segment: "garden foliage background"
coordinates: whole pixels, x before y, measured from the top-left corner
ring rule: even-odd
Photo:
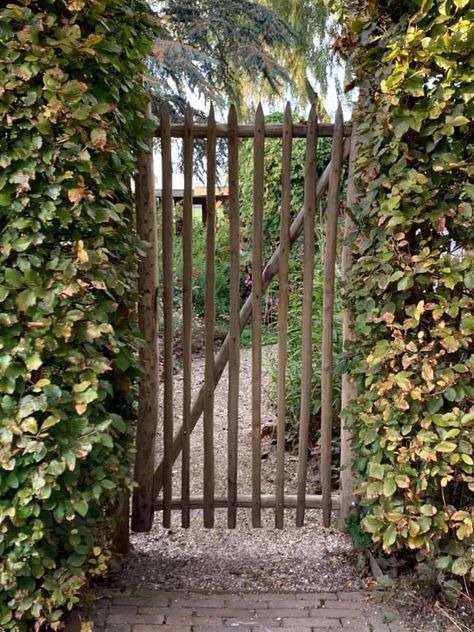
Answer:
[[[56,626],[63,609],[78,601],[77,595],[89,577],[104,572],[109,558],[114,516],[129,484],[133,422],[131,380],[137,373],[135,354],[138,342],[134,313],[136,301],[136,242],[130,181],[135,165],[135,156],[151,129],[142,116],[146,100],[143,84],[144,60],[150,49],[153,24],[145,1],[83,0],[31,2],[4,3],[0,11],[0,390],[0,627],[4,630],[25,630],[28,624]]]
[[[352,243],[355,261],[346,290],[348,302],[355,316],[354,331],[357,343],[349,349],[349,368],[357,385],[358,397],[346,418],[354,431],[354,445],[363,513],[362,526],[383,551],[411,553],[453,596],[465,587],[446,572],[474,580],[474,459],[474,376],[473,337],[474,332],[473,185],[473,7],[467,0],[367,1],[343,1],[337,5],[344,35],[340,43],[349,59],[360,94],[358,119],[359,151],[356,168],[359,193]]]

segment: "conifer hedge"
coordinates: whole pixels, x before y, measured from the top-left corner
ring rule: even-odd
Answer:
[[[128,486],[134,414],[131,387],[137,368],[134,359],[138,341],[135,315],[137,246],[133,222],[133,203],[130,186],[137,151],[150,130],[143,118],[146,98],[143,86],[144,59],[150,49],[153,24],[145,1],[97,0],[13,0],[0,8],[0,587],[0,629],[9,630],[38,629],[47,623],[55,630],[65,608],[70,608],[89,577],[103,573],[108,562],[114,511]]]
[[[372,535],[375,546],[386,552],[412,551],[418,561],[433,565],[454,593],[463,586],[448,578],[454,576],[474,580],[474,356],[474,274],[473,95],[472,54],[474,10],[468,0],[346,1],[338,4],[345,32],[340,44],[349,55],[359,90],[359,153],[357,161],[358,200],[352,247],[356,261],[347,288],[349,304],[355,315],[356,344],[349,350],[351,371],[359,393],[347,419],[353,429],[364,529]]]

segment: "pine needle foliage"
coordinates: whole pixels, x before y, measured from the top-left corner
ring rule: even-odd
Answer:
[[[172,101],[180,110],[191,92],[222,104],[225,99],[237,105],[241,103],[243,81],[252,82],[265,82],[276,92],[288,81],[288,76],[283,67],[276,59],[274,52],[277,47],[295,48],[295,36],[285,22],[272,11],[260,3],[243,0],[168,0],[156,6],[156,13],[165,29],[155,44],[151,66],[151,85],[157,99]]]

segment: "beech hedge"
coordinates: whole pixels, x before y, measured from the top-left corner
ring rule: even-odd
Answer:
[[[338,4],[345,34],[342,45],[348,55],[360,93],[358,122],[359,150],[356,168],[359,197],[354,213],[356,223],[351,242],[356,261],[346,288],[348,302],[355,316],[354,329],[357,343],[348,349],[350,369],[359,393],[347,417],[354,432],[354,446],[363,516],[362,527],[372,536],[374,547],[387,553],[412,551],[418,562],[434,567],[453,594],[465,586],[452,576],[474,581],[474,383],[474,306],[473,123],[472,47],[474,10],[468,0],[369,1],[346,1]]]
[[[58,628],[63,611],[73,606],[88,578],[106,571],[115,511],[128,490],[134,415],[132,384],[138,369],[135,361],[138,338],[135,314],[137,240],[135,235],[130,180],[135,170],[135,156],[151,129],[143,117],[146,101],[143,78],[154,27],[146,1],[94,0],[19,0],[1,4],[0,15],[0,558],[0,629],[7,630]]]

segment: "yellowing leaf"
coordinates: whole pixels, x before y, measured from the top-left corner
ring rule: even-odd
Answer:
[[[420,300],[415,309],[414,313],[413,318],[419,322],[421,317],[422,316],[424,312],[424,308],[425,304],[424,300]]]
[[[457,126],[461,126],[466,125],[470,123],[470,121],[467,117],[460,115],[461,116],[456,116],[456,117],[449,121],[451,125],[455,127]]]
[[[77,393],[85,391],[89,386],[90,386],[91,382],[87,380],[85,380],[78,384],[74,385],[73,390]]]
[[[79,188],[73,188],[69,189],[68,194],[68,198],[70,202],[75,203],[79,201],[85,197],[86,195],[85,188],[81,187]]]
[[[89,257],[87,251],[84,246],[84,244],[82,240],[77,241],[76,255],[78,260],[82,263],[86,263],[89,261]]]
[[[33,417],[29,417],[25,419],[24,419],[20,425],[20,427],[22,431],[27,433],[36,434],[38,430],[37,420]]]
[[[429,382],[433,381],[434,377],[434,373],[433,369],[431,365],[428,361],[424,361],[422,365],[422,377],[428,382]]]
[[[91,141],[94,146],[102,150],[106,145],[107,139],[107,131],[103,128],[94,128],[91,133]]]
[[[36,304],[37,298],[32,289],[26,289],[19,293],[16,299],[16,304],[20,310],[26,312],[28,309]]]
[[[456,352],[459,348],[460,344],[456,338],[452,335],[449,335],[444,338],[441,341],[442,346],[449,352],[452,353]]]
[[[58,415],[52,414],[46,418],[41,427],[41,431],[43,431],[50,428],[54,426],[61,421],[61,419]]]
[[[387,479],[384,481],[383,488],[383,494],[388,497],[392,496],[395,492],[397,488],[397,486],[394,480],[395,479]]]
[[[42,365],[42,361],[39,353],[37,351],[30,356],[29,356],[25,362],[26,367],[29,371],[36,370]]]
[[[398,487],[401,488],[409,488],[410,486],[410,480],[408,476],[402,475],[396,475],[395,477],[395,481]]]
[[[441,441],[440,443],[435,446],[435,450],[439,452],[445,453],[449,453],[453,451],[457,448],[457,444],[452,442],[446,441]]]
[[[88,89],[87,84],[78,80],[70,80],[65,83],[61,88],[60,93],[66,102],[71,103],[78,101],[82,96]]]
[[[365,516],[361,522],[361,526],[363,530],[369,533],[378,533],[384,526],[384,521],[374,516]]]

